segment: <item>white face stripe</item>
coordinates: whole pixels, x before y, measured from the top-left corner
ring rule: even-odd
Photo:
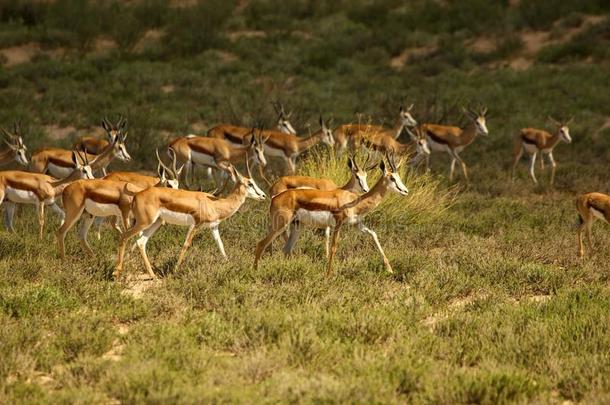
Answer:
[[[368,185],[367,179],[367,175],[368,176],[366,172],[360,172],[360,171],[356,173],[356,178],[358,183],[361,190],[361,192],[365,193],[369,191],[370,189]]]
[[[569,128],[566,126],[562,126],[560,129],[562,140],[568,143],[571,143],[572,139],[570,134],[569,132]]]
[[[475,122],[477,130],[480,134],[484,135],[488,135],[488,129],[486,125],[486,121],[485,117],[481,116],[480,116],[476,118]]]
[[[405,195],[409,193],[409,191],[400,178],[397,173],[391,173],[390,176],[390,186],[392,190],[402,195]]]

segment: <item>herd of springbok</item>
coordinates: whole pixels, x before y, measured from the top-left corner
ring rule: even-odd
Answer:
[[[115,279],[119,278],[123,268],[126,245],[131,238],[137,237],[132,249],[138,248],[150,277],[157,278],[146,252],[147,241],[165,223],[189,227],[175,267],[180,266],[197,230],[209,228],[221,254],[227,258],[219,229],[220,223],[235,214],[247,199],[264,200],[268,196],[255,181],[250,168],[257,166],[259,177],[270,186],[268,192],[271,198],[268,232],[256,246],[254,264],[256,268],[263,254],[278,235],[283,235],[285,255],[291,254],[303,227],[324,229],[326,235],[327,275],[331,274],[339,231],[344,224],[355,225],[363,232],[371,236],[387,270],[393,272],[376,233],[362,222],[365,215],[377,207],[388,193],[409,194],[397,171],[404,160],[411,166],[423,161],[427,171],[431,151],[447,152],[451,158],[449,180],[453,180],[455,164],[459,163],[464,179],[468,183],[468,170],[459,154],[480,135],[487,136],[487,108],[463,109],[469,123],[464,128],[429,123],[419,124],[411,114],[412,106],[400,109],[396,124],[393,128],[364,124],[342,124],[331,130],[331,122],[319,118],[319,130],[306,136],[298,136],[281,104],[275,104],[278,117],[278,129],[251,128],[225,124],[210,128],[206,136],[188,135],[171,140],[164,151],[171,161],[166,164],[157,151],[157,176],[125,171],[108,172],[108,167],[114,158],[127,162],[132,160],[126,148],[127,120],[121,117],[115,124],[104,118],[101,124],[108,138],[84,137],[78,139],[71,150],[51,147],[40,149],[33,153],[29,162],[20,126],[16,124],[11,132],[1,128],[7,148],[0,152],[0,164],[16,163],[28,167],[29,171],[12,170],[0,172],[0,194],[7,230],[13,232],[16,204],[34,204],[38,211],[39,237],[43,239],[46,205],[59,215],[62,224],[56,233],[60,257],[65,258],[64,242],[67,232],[83,217],[77,238],[88,254],[94,254],[87,240],[89,229],[96,223],[98,238],[104,218],[109,218],[120,233]],[[537,183],[534,171],[536,159],[539,152],[543,169],[545,154],[552,168],[551,185],[555,178],[554,148],[560,141],[571,142],[568,123],[550,119],[556,129],[554,133],[532,128],[523,128],[516,136],[511,178],[524,151],[530,158],[530,177]],[[349,153],[347,168],[351,174],[347,184],[338,185],[330,179],[296,176],[297,158],[318,144],[328,145],[338,154]],[[585,230],[591,249],[591,226],[596,217],[610,222],[610,197],[599,192],[578,196],[577,207],[580,223],[578,230],[578,255],[583,256],[582,234]],[[205,167],[216,181],[216,192],[207,193],[201,190],[191,190],[195,166]],[[287,174],[271,185],[264,173],[271,159],[283,160]],[[371,188],[367,182],[367,172],[376,168],[383,173]],[[367,160],[358,162],[356,151],[365,150]],[[403,132],[408,134],[409,142],[403,143],[398,140]],[[233,184],[232,190],[221,197],[230,180]],[[237,165],[243,165],[246,171],[238,172]],[[179,182],[184,182],[186,189],[179,189]]]

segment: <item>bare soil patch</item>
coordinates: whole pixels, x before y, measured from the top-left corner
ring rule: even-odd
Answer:
[[[43,49],[38,42],[32,42],[21,45],[2,49],[0,49],[0,59],[5,67],[10,67],[21,64],[30,62],[34,58],[38,56],[43,55],[53,58],[60,58],[64,56],[66,52],[65,48]]]
[[[133,53],[141,53],[154,46],[165,36],[165,32],[161,30],[156,30],[152,29],[154,30],[149,30],[145,32],[142,36],[134,45],[132,49]]]

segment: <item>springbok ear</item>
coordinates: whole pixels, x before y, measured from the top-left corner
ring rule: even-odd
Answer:
[[[245,146],[250,146],[255,142],[253,142],[255,139],[254,130],[253,130],[242,138],[242,144]]]
[[[383,174],[384,173],[385,175],[386,171],[386,168],[384,160],[382,159],[379,164],[379,167]]]
[[[414,103],[412,103],[412,104],[408,106],[407,111],[408,112],[409,112],[413,109],[414,105]]]
[[[350,170],[354,170],[355,162],[354,162],[352,157],[349,157],[348,160],[348,167]]]

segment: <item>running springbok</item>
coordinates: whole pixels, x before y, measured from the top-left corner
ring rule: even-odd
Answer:
[[[592,224],[597,219],[601,219],[607,223],[610,222],[610,196],[608,195],[596,192],[579,195],[576,201],[576,206],[578,214],[578,257],[584,257],[583,236],[583,231],[586,231],[587,241],[589,250],[593,253],[593,248],[591,232]]]
[[[118,121],[116,124],[112,124],[107,118],[102,118],[102,127],[106,132],[108,140],[99,138],[94,136],[85,136],[78,139],[73,145],[73,150],[77,150],[91,154],[98,155],[111,143],[115,141],[121,134],[125,132],[127,121],[124,117],[120,116]]]
[[[134,197],[131,209],[135,220],[135,225],[121,235],[119,248],[118,261],[114,277],[118,279],[123,268],[125,248],[128,240],[137,234],[143,232],[136,242],[149,275],[154,279],[156,278],[146,252],[146,245],[148,241],[164,222],[171,224],[189,227],[175,267],[177,269],[182,262],[185,254],[197,231],[203,227],[211,228],[212,235],[223,257],[227,258],[219,231],[219,224],[233,215],[243,204],[248,197],[257,200],[263,200],[267,197],[254,181],[250,172],[248,160],[246,158],[247,177],[239,173],[233,165],[229,165],[229,169],[236,180],[234,188],[226,198],[216,198],[206,193],[195,191],[165,188],[149,188],[138,193]]]
[[[0,172],[0,201],[4,201],[6,211],[5,216],[5,225],[9,231],[14,232],[13,221],[16,204],[32,204],[36,205],[38,213],[39,231],[39,236],[42,240],[44,227],[44,209],[45,205],[50,205],[51,209],[59,215],[62,222],[64,221],[64,212],[56,203],[56,199],[62,192],[65,187],[72,182],[82,178],[93,179],[92,170],[85,155],[77,159],[77,152],[73,152],[73,159],[75,167],[70,175],[60,180],[44,174],[19,171],[8,171]],[[79,163],[84,160],[83,164]]]
[[[358,166],[355,156],[353,155],[348,158],[348,167],[351,174],[346,184],[340,187],[332,180],[327,178],[318,178],[303,176],[286,176],[279,178],[269,191],[269,193],[272,198],[285,191],[293,189],[344,190],[357,194],[362,194],[368,192],[369,188],[367,180],[368,175],[367,171],[377,166],[377,163],[371,164],[371,159],[369,154],[366,160],[361,166]],[[325,231],[325,237],[326,241],[325,245],[326,251],[326,255],[328,256],[330,245],[330,226],[321,226]],[[290,244],[286,243],[284,247],[284,252],[287,256],[292,253],[292,250],[298,239],[298,232]],[[301,225],[297,220],[291,224],[290,229],[286,228],[283,235],[286,242],[288,241],[293,227],[297,227]]]
[[[408,195],[408,190],[403,183],[398,174],[398,168],[393,159],[388,159],[388,167],[382,159],[379,165],[382,175],[373,188],[363,195],[340,189],[327,191],[308,189],[296,189],[288,190],[274,197],[271,202],[268,234],[258,243],[255,252],[254,268],[257,269],[259,260],[269,244],[291,224],[296,221],[302,224],[317,227],[334,227],[328,259],[327,277],[332,273],[332,263],[336,250],[337,241],[340,229],[344,224],[357,225],[362,232],[367,233],[372,237],[378,250],[382,256],[386,270],[392,274],[393,271],[375,232],[363,224],[363,218],[380,204],[386,194],[391,191],[404,195]],[[289,245],[295,242],[298,237],[299,227],[294,227],[290,235]],[[293,248],[288,246],[288,252]]]
[[[47,173],[56,178],[62,178],[67,176],[75,169],[75,164],[72,158],[73,152],[69,150],[58,148],[44,148],[35,152],[32,157],[31,171],[39,173]],[[123,161],[130,161],[131,158],[126,149],[125,142],[127,132],[115,138],[113,142],[107,145],[99,155],[96,155],[84,152],[82,156],[86,156],[91,162],[91,167],[95,173],[100,169],[105,176],[106,174],[106,168],[115,157]]]
[[[544,155],[547,156],[552,169],[551,176],[550,185],[553,186],[557,166],[553,156],[553,150],[561,140],[570,144],[572,141],[569,131],[568,125],[572,122],[573,118],[562,122],[556,120],[549,116],[549,120],[556,126],[556,132],[552,134],[544,130],[532,128],[523,128],[515,138],[515,142],[511,175],[511,181],[514,181],[514,176],[516,167],[524,152],[528,154],[530,158],[530,165],[529,174],[535,184],[538,183],[534,171],[537,154],[540,153],[541,170],[544,170]]]
[[[242,162],[245,159],[252,160],[261,167],[265,167],[267,163],[264,152],[264,148],[266,140],[261,134],[261,129],[257,133],[255,129],[251,129],[251,135],[243,138],[244,145],[235,146],[229,142],[223,139],[197,136],[189,136],[175,139],[168,146],[168,153],[174,153],[181,165],[186,166],[185,179],[188,179],[191,167],[195,164],[210,168],[216,169],[215,174],[216,184],[220,191],[225,188],[228,177],[225,177],[222,187],[219,186],[222,180],[222,173],[231,174],[230,164],[234,164],[238,162]],[[187,181],[187,187],[191,188]]]
[[[417,126],[417,122],[410,113],[414,105],[412,104],[406,109],[402,106],[400,107],[398,120],[393,128],[387,128],[382,126],[365,124],[344,124],[337,127],[333,132],[333,136],[337,153],[342,153],[346,148],[350,146],[350,138],[355,136],[357,137],[364,133],[370,135],[380,132],[384,132],[391,136],[394,140],[398,139],[400,135],[405,128],[413,127]]]
[[[138,192],[151,187],[163,187],[167,186],[177,189],[178,185],[177,181],[181,169],[176,170],[175,161],[172,170],[163,163],[157,152],[158,163],[158,177],[126,172],[113,173],[102,179],[82,180],[71,183],[62,191],[62,201],[65,212],[65,220],[56,234],[61,258],[65,258],[64,240],[67,233],[76,223],[83,214],[85,217],[79,232],[79,241],[87,253],[92,256],[93,252],[87,240],[87,234],[96,217],[100,218],[107,217],[120,218],[123,226],[123,231],[129,228],[129,218],[133,196]]]
[[[5,137],[3,140],[9,148],[0,152],[0,166],[9,164],[14,161],[23,166],[28,166],[28,161],[26,153],[27,152],[27,148],[24,143],[21,134],[19,125],[15,122],[14,127],[14,133],[12,134],[3,128],[0,128]]]
[[[470,121],[464,129],[458,127],[433,124],[422,124],[421,128],[427,139],[431,151],[438,151],[447,153],[452,157],[450,169],[449,181],[453,180],[454,171],[456,161],[460,164],[465,181],[469,181],[466,165],[459,155],[464,149],[474,141],[477,135],[488,136],[488,129],[486,123],[487,111],[487,107],[482,107],[476,112],[469,109],[463,109],[464,113]],[[429,167],[429,155],[426,159],[426,171]]]

